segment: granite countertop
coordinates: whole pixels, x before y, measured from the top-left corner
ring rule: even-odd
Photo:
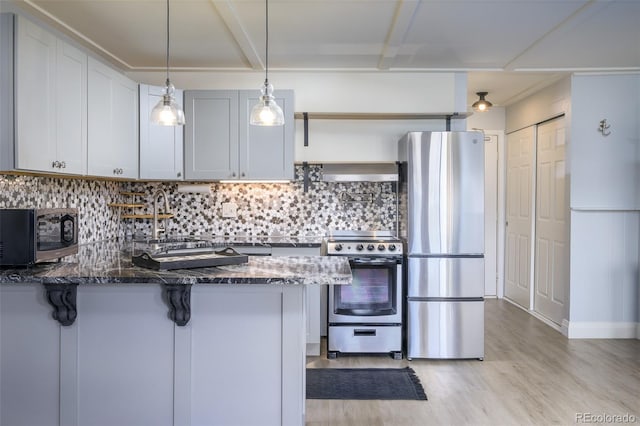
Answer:
[[[297,256],[272,257],[268,256],[250,256],[248,263],[224,266],[166,271],[157,271],[132,265],[131,256],[136,250],[132,242],[110,241],[103,241],[80,245],[78,255],[64,257],[61,262],[37,264],[31,267],[21,268],[0,269],[0,283],[91,284],[161,283],[168,284],[351,284],[352,277],[348,261],[345,257]]]

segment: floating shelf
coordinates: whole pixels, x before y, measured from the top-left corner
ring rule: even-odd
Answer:
[[[468,112],[440,113],[350,113],[346,112],[342,113],[318,112],[296,112],[294,115],[295,119],[309,119],[331,119],[338,120],[342,119],[355,120],[410,120],[433,119],[463,119],[473,114]]]
[[[121,218],[126,219],[153,219],[153,214],[123,214],[122,213]],[[175,216],[172,214],[159,214],[157,215],[158,219],[165,219],[172,218]]]
[[[108,206],[111,207],[131,208],[142,208],[146,206],[145,204],[131,203],[109,203]]]

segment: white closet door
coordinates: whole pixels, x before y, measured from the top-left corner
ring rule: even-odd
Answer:
[[[535,125],[507,135],[507,193],[506,197],[507,211],[505,275],[505,297],[527,309],[531,309],[531,268],[532,260],[531,252],[532,246],[533,204],[534,149],[535,133]]]
[[[565,138],[565,118],[561,117],[539,125],[537,131],[536,216],[535,283],[534,310],[559,325],[566,316],[566,306],[568,282],[568,203],[566,187]]]

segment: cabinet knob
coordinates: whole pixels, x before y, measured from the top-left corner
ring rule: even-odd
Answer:
[[[178,172],[177,175],[177,177],[181,177],[181,172]]]
[[[117,168],[113,170],[113,174],[116,174],[117,176],[118,172],[118,169]]]
[[[62,161],[60,164],[61,169],[62,168],[66,168],[66,162]]]
[[[236,177],[236,173],[234,171],[231,176],[234,177]]]
[[[58,161],[53,161],[52,163],[52,167],[55,168],[60,168],[60,162]]]
[[[243,171],[241,174],[241,177],[245,177],[245,173]]]

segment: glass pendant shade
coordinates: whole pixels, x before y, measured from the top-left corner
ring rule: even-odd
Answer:
[[[170,17],[169,0],[166,0],[166,22],[167,26],[166,37],[166,79],[164,92],[161,99],[154,107],[150,115],[150,119],[152,123],[165,126],[180,126],[185,124],[185,117],[181,106],[175,101],[175,86],[170,82],[169,75],[169,51],[170,35],[169,31]]]
[[[279,126],[284,125],[284,115],[282,109],[277,104],[273,95],[273,86],[266,80],[261,90],[262,94],[258,103],[252,108],[250,116],[250,125],[267,126]]]
[[[167,79],[165,90],[161,100],[156,104],[151,113],[150,118],[153,123],[166,126],[170,126],[185,125],[185,118],[184,113],[180,105],[176,101],[174,95],[175,89],[172,83]]]

